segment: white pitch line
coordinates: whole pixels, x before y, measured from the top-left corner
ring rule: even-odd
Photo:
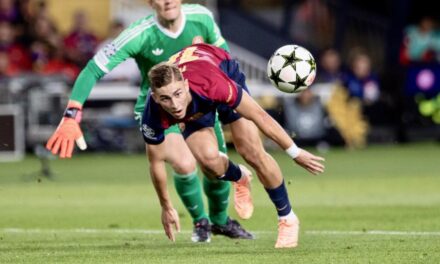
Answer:
[[[163,230],[134,229],[92,229],[88,228],[70,229],[42,229],[10,228],[1,228],[0,233],[23,233],[30,234],[43,233],[41,234],[50,233],[67,233],[90,234],[160,234],[164,234]],[[381,235],[404,236],[440,236],[440,231],[397,231],[375,230],[358,231],[330,230],[306,230],[305,233],[311,235],[337,235],[341,236],[368,235]],[[269,231],[259,230],[257,231],[250,231],[251,233],[258,234],[275,234],[275,231]],[[191,233],[192,231],[188,230],[184,230],[180,233]]]
[[[109,233],[132,234],[162,234],[165,232],[162,230],[156,230],[134,229],[91,229],[87,228],[69,229],[37,229],[9,228],[0,229],[0,232],[9,233],[69,233],[92,234]],[[190,231],[182,231],[182,233],[186,233]]]
[[[305,231],[306,234],[317,235],[382,235],[405,236],[440,236],[440,231],[395,231],[377,230],[355,231],[349,231],[327,230],[308,230],[310,231]]]

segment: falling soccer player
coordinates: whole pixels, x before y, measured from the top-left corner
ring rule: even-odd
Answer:
[[[278,236],[275,248],[290,248],[298,246],[299,221],[291,206],[280,168],[274,159],[265,151],[258,133],[258,128],[268,137],[273,140],[298,164],[313,174],[324,173],[323,158],[314,155],[296,146],[280,125],[257,104],[248,93],[244,75],[239,69],[237,62],[224,50],[208,44],[196,44],[184,49],[170,58],[168,62],[160,63],[152,68],[148,75],[152,89],[147,99],[142,120],[142,127],[144,139],[147,144],[152,176],[161,205],[165,208],[163,220],[164,229],[170,239],[174,240],[173,225],[178,228],[179,220],[167,193],[166,183],[165,160],[166,146],[164,142],[164,130],[175,124],[179,124],[185,141],[206,175],[214,179],[236,182],[243,190],[244,199],[251,205],[250,192],[250,173],[244,166],[235,164],[224,155],[219,152],[214,131],[215,114],[217,110],[221,123],[230,125],[233,142],[238,152],[255,170],[259,179],[275,206],[278,214]]]

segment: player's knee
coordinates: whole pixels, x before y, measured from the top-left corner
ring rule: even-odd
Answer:
[[[196,170],[196,163],[194,159],[192,158],[180,158],[182,159],[178,159],[171,163],[171,165],[173,169],[176,173],[184,175],[192,173]]]
[[[224,174],[224,171],[222,171],[222,163],[220,155],[217,153],[213,153],[209,155],[204,155],[199,161],[204,170],[208,173],[210,177],[218,177]]]

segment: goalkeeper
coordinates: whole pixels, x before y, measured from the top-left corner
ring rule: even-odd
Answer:
[[[181,4],[181,0],[150,0],[149,3],[156,13],[133,23],[112,42],[98,52],[82,71],[75,82],[63,119],[57,129],[49,140],[46,147],[54,154],[59,153],[61,158],[71,158],[75,141],[80,149],[85,149],[86,145],[79,124],[81,120],[82,107],[96,82],[115,67],[128,58],[134,58],[141,72],[142,78],[140,92],[134,109],[135,119],[141,122],[141,117],[144,107],[149,86],[147,73],[157,63],[168,60],[170,56],[185,47],[195,43],[206,42],[228,50],[228,47],[213,19],[211,12],[199,5]],[[176,124],[165,131],[166,161],[172,166],[175,187],[180,198],[193,219],[194,229],[191,239],[195,242],[209,242],[211,233],[223,235],[233,238],[251,239],[252,235],[243,229],[238,222],[229,218],[227,212],[230,184],[223,181],[213,180],[203,177],[203,188],[208,198],[209,210],[209,218],[205,211],[202,197],[201,184],[197,174],[195,159],[188,148],[178,128]],[[253,208],[245,196],[241,194],[240,186],[236,186],[235,198],[235,208],[239,216],[247,220],[252,214]],[[218,117],[215,126],[215,131],[220,152],[226,153],[226,147]],[[166,208],[161,204],[163,213]],[[157,190],[157,183],[153,181]]]

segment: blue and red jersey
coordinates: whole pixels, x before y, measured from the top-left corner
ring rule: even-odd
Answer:
[[[211,124],[215,116],[215,112],[218,107],[229,107],[231,110],[237,107],[241,100],[243,89],[241,82],[241,78],[244,83],[244,77],[238,70],[238,66],[233,61],[228,53],[222,49],[208,44],[195,44],[184,49],[170,58],[170,62],[175,63],[180,68],[184,79],[188,81],[190,92],[192,96],[192,101],[188,107],[186,115],[183,119],[177,120],[160,107],[151,97],[149,93],[143,114],[142,125],[142,131],[144,136],[144,140],[149,144],[160,144],[164,139],[164,130],[177,123],[190,123],[199,120],[204,123]]]

